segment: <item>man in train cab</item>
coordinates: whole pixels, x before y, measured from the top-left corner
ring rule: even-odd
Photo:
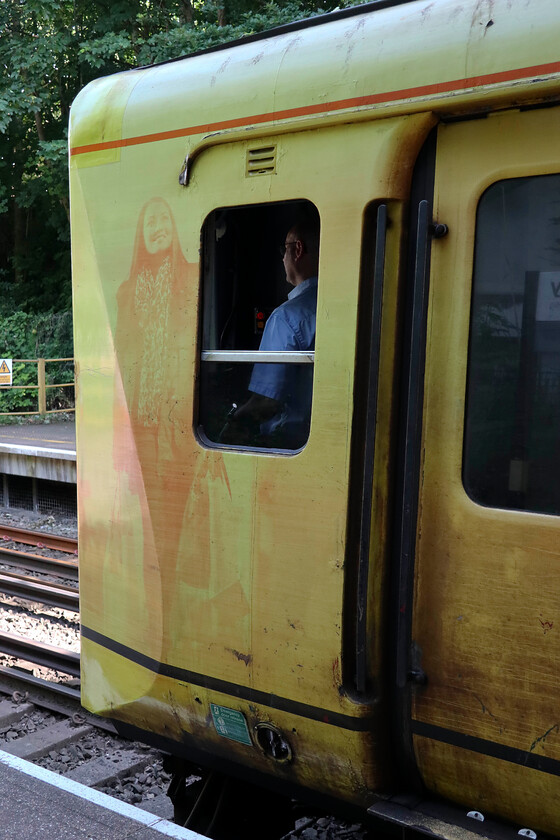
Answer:
[[[253,445],[293,449],[303,446],[309,436],[313,373],[312,364],[272,364],[258,363],[254,366],[248,389],[252,394],[245,403],[230,414],[231,430],[257,428],[257,438]],[[259,351],[297,351],[314,350],[315,340],[319,246],[319,216],[306,216],[294,223],[286,235],[284,244],[280,247],[287,281],[292,287],[287,300],[275,309],[267,320],[259,347]]]

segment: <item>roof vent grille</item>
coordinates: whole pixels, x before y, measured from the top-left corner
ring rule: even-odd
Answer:
[[[258,175],[268,175],[276,173],[276,146],[265,146],[267,147],[252,148],[247,150],[246,170],[246,177],[252,177]]]

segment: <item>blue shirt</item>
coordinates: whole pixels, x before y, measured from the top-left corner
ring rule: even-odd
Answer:
[[[287,425],[308,424],[310,416],[312,391],[313,366],[296,364],[269,364],[261,363],[254,366],[249,386],[250,391],[275,400],[283,404],[283,410],[260,428],[264,432],[271,432]],[[316,315],[318,277],[310,277],[291,290],[286,301],[272,312],[265,326],[259,349],[265,351],[298,351],[313,350],[315,345]]]

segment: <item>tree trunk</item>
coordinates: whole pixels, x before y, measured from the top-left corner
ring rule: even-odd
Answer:
[[[40,111],[35,111],[34,114],[35,123],[37,130],[38,137],[41,142],[46,140]]]
[[[24,209],[19,207],[14,199],[13,208],[13,243],[14,265],[14,279],[17,284],[24,282],[25,277],[20,265],[19,258],[25,253],[25,213]]]
[[[183,17],[186,24],[191,24],[193,20],[193,9],[191,0],[182,0],[181,5],[183,13]]]
[[[66,213],[68,220],[69,223],[70,221],[70,215],[69,200],[65,197],[61,197],[63,198],[60,198],[61,205],[62,205]]]

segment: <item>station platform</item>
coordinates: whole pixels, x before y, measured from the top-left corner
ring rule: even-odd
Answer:
[[[76,460],[75,423],[68,421],[53,421],[43,424],[24,424],[0,425],[0,474],[25,477],[71,484],[76,484]]]
[[[178,840],[206,840],[203,836],[145,811],[78,783],[0,750],[0,800],[2,804],[2,819],[0,823],[0,840],[12,840],[17,837],[27,840],[44,840],[48,837],[54,840],[162,840],[166,837]]]

